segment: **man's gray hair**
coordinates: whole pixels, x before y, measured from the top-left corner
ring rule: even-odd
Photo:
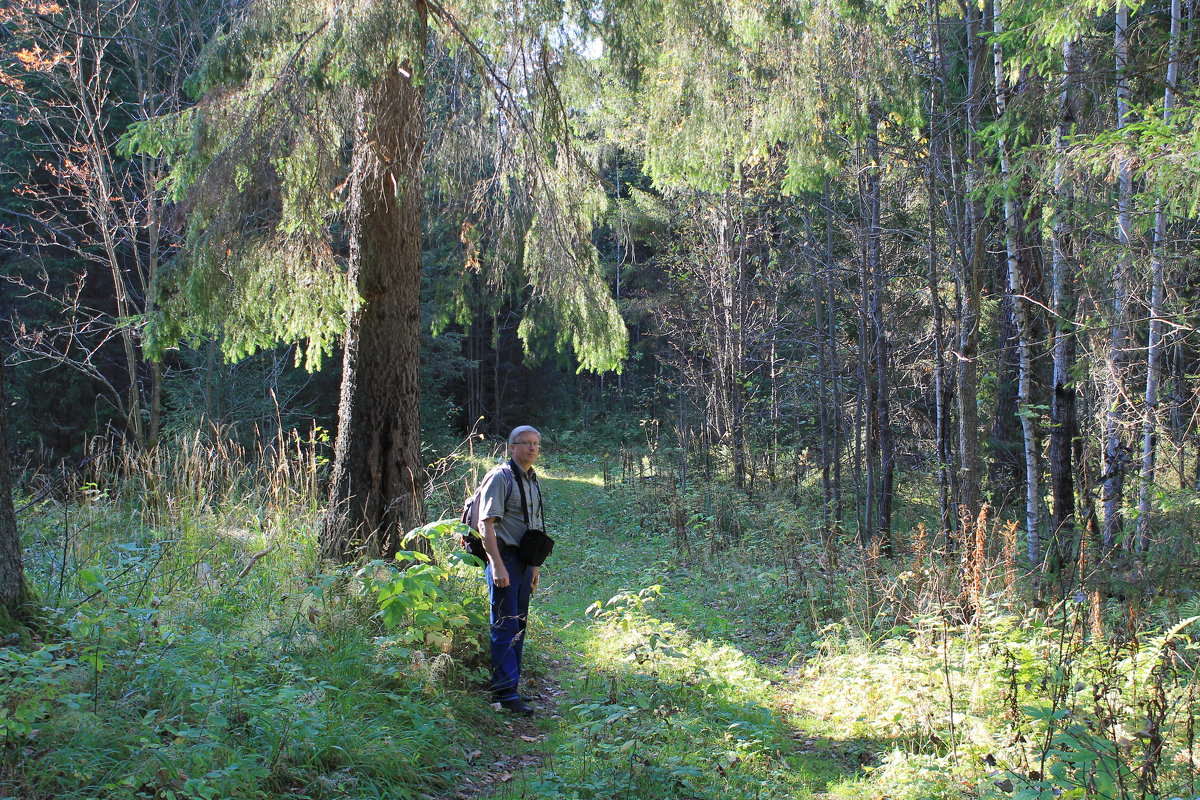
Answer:
[[[524,425],[513,429],[508,438],[508,444],[515,444],[522,435],[526,433],[534,433],[541,439],[541,433],[535,427]]]

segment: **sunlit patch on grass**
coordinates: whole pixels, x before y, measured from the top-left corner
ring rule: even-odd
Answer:
[[[551,767],[528,784],[535,796],[584,798],[637,797],[801,798],[810,796],[813,786],[823,786],[838,768],[819,759],[797,758],[791,732],[769,705],[773,689],[755,662],[731,646],[695,640],[675,625],[649,613],[660,589],[655,585],[641,590],[622,592],[589,608],[587,627],[572,625],[566,629],[577,652],[576,702],[564,710],[564,724],[555,737]]]

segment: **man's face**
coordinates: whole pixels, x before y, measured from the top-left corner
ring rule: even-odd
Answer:
[[[530,432],[525,432],[518,437],[517,441],[513,442],[512,447],[513,458],[522,468],[527,469],[536,461],[540,451],[540,435]]]

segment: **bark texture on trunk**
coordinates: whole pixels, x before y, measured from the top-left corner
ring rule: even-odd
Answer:
[[[1075,49],[1073,40],[1067,39],[1063,44],[1064,68],[1060,98],[1060,116],[1055,148],[1061,162],[1056,165],[1054,179],[1054,213],[1052,231],[1052,261],[1053,361],[1050,440],[1048,454],[1052,500],[1051,545],[1056,567],[1066,559],[1065,542],[1074,524],[1075,511],[1073,442],[1077,433],[1075,389],[1072,373],[1075,361],[1075,339],[1074,326],[1075,304],[1074,277],[1068,254],[1070,237],[1069,218],[1072,190],[1062,161],[1073,118],[1071,107],[1074,90]]]
[[[1027,557],[1030,564],[1036,564],[1041,560],[1040,537],[1039,443],[1032,395],[1033,363],[1031,322],[1018,248],[1020,210],[1013,187],[1006,186],[1004,196],[1007,284],[1017,336],[1018,370],[1018,413],[1021,422],[1026,502],[1026,531]],[[995,36],[993,43],[996,112],[999,119],[1005,115],[1009,90],[1005,79],[1004,56],[1000,43],[1003,32],[1002,1],[994,0],[993,29]],[[1006,140],[1002,137],[998,143],[1002,178],[1007,182],[1010,178],[1010,156]]]
[[[21,545],[12,500],[12,490],[7,431],[7,411],[8,405],[4,374],[4,354],[0,349],[0,612],[10,617],[23,599],[25,591]]]
[[[945,339],[941,301],[936,214],[931,211],[937,207],[936,175],[937,163],[940,153],[937,125],[938,106],[935,92],[931,89],[929,95],[929,154],[926,165],[926,180],[927,202],[931,212],[929,216],[927,252],[934,359],[933,389],[934,393],[934,415],[939,494],[939,531],[944,539],[948,540],[954,528],[955,515],[952,506],[952,488],[950,476],[949,405],[950,397],[947,386],[945,363]],[[940,50],[936,45],[937,39],[936,12],[930,3],[929,34],[935,56],[935,70],[941,70]]]
[[[880,117],[878,109],[872,104],[865,152],[867,164],[862,197],[865,227],[865,265],[863,271],[863,307],[865,340],[864,345],[868,353],[868,362],[864,367],[869,387],[867,448],[868,488],[867,535],[872,539],[878,537],[882,552],[891,554],[891,521],[894,492],[895,450],[891,426],[890,407],[891,394],[889,381],[890,345],[884,318],[884,299],[888,278],[883,269],[881,249],[881,192],[882,168],[878,132]]]
[[[982,97],[981,63],[983,51],[980,11],[975,3],[967,3],[966,8],[968,95],[966,106],[968,134],[966,138],[967,153],[966,186],[969,198],[965,208],[965,255],[964,274],[960,276],[956,382],[959,421],[958,476],[960,515],[973,519],[978,515],[982,502],[978,405],[978,340],[981,315],[981,278],[986,258],[984,206],[974,191],[981,181],[977,134],[981,125]]]
[[[1019,378],[1020,374],[1017,324],[1014,298],[1008,287],[1007,259],[997,265],[992,291],[1001,295],[995,347],[995,410],[991,422],[989,443],[991,460],[988,466],[988,490],[993,508],[1005,508],[1016,498],[1023,483],[1022,449],[1019,413]]]
[[[1164,345],[1163,310],[1165,290],[1165,265],[1167,241],[1167,217],[1163,204],[1160,200],[1156,206],[1153,253],[1151,263],[1151,288],[1150,317],[1147,348],[1147,370],[1144,397],[1143,435],[1137,529],[1137,549],[1143,553],[1148,547],[1150,539],[1150,523],[1153,506],[1152,497],[1156,472],[1158,409]],[[1179,68],[1179,55],[1182,21],[1181,0],[1172,0],[1169,55],[1163,104],[1163,119],[1170,122],[1173,111]]]
[[[1122,506],[1128,454],[1123,438],[1125,420],[1123,383],[1127,361],[1127,295],[1132,267],[1132,241],[1131,218],[1132,190],[1132,166],[1128,157],[1122,157],[1118,171],[1117,239],[1122,251],[1118,258],[1113,278],[1111,311],[1110,346],[1106,375],[1103,486],[1104,515],[1103,542],[1106,548],[1115,545],[1123,530]],[[1127,127],[1130,117],[1128,68],[1129,50],[1128,32],[1129,14],[1128,6],[1117,0],[1114,40],[1117,92],[1118,130]]]
[[[351,266],[362,301],[351,320],[345,346],[338,435],[329,509],[319,545],[322,558],[345,562],[362,556],[391,558],[400,548],[405,532],[421,523],[423,515],[423,471],[420,458],[419,382],[421,250],[421,192],[420,169],[424,130],[424,99],[422,87],[414,83],[410,69],[393,67],[364,94],[355,157],[354,200],[360,206],[352,212]]]

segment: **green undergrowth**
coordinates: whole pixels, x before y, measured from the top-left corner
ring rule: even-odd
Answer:
[[[923,550],[919,531],[906,555],[887,559],[838,541],[836,551],[795,517],[762,503],[739,509],[736,526],[692,515],[684,544],[640,490],[621,485],[603,491],[598,477],[583,481],[578,474],[547,486],[564,508],[560,525],[570,537],[558,551],[541,615],[553,651],[574,659],[561,676],[569,698],[550,732],[544,765],[499,794],[504,797],[861,797],[927,800],[938,798],[1163,798],[1196,796],[1197,680],[1193,620],[1168,607],[1133,628],[1093,592],[1073,591],[1049,606],[1022,599],[998,532],[995,558],[985,541],[970,586],[957,583],[958,559]]]
[[[475,748],[504,723],[479,697],[484,603],[477,567],[456,562],[444,549],[437,564],[418,552],[403,553],[398,563],[373,562],[341,570],[314,572],[313,547],[319,517],[312,506],[268,507],[235,498],[205,504],[164,502],[161,508],[140,507],[116,491],[105,495],[85,489],[82,503],[46,503],[22,519],[28,574],[42,601],[46,632],[0,650],[0,798],[164,798],[168,800],[231,798],[414,798],[436,796],[453,788]],[[419,531],[436,550],[449,546],[444,525]]]
[[[1192,637],[1200,600],[1145,607],[1135,623],[1132,605],[1082,584],[1055,600],[1032,603],[1011,566],[1012,538],[984,529],[974,559],[932,551],[918,530],[892,559],[822,535],[802,507],[770,496],[747,499],[725,487],[694,485],[680,496],[666,482],[604,485],[604,460],[550,453],[542,467],[549,528],[559,542],[534,601],[526,686],[546,696],[544,712],[527,725],[494,710],[484,701],[486,608],[480,571],[455,555],[451,522],[426,525],[399,559],[318,571],[314,551],[321,510],[308,494],[279,485],[255,489],[238,469],[175,485],[159,474],[146,501],[147,480],[86,484],[69,503],[44,501],[22,517],[28,573],[44,607],[42,628],[0,649],[0,798],[450,798],[796,798],[1123,800],[1200,796],[1196,790],[1197,649]]]
[[[598,476],[579,469],[572,475],[546,482],[546,490],[560,512],[550,525],[562,533],[553,563],[546,568],[545,591],[537,599],[535,646],[549,648],[545,659],[566,693],[558,708],[559,719],[543,723],[549,735],[541,767],[528,770],[496,794],[504,798],[806,798],[843,780],[852,771],[835,750],[840,743],[813,741],[787,718],[773,673],[737,647],[738,636],[716,636],[708,627],[690,631],[690,620],[674,614],[690,601],[684,590],[670,600],[660,582],[667,573],[686,586],[691,573],[662,549],[662,540],[636,528],[623,495],[603,491]]]

